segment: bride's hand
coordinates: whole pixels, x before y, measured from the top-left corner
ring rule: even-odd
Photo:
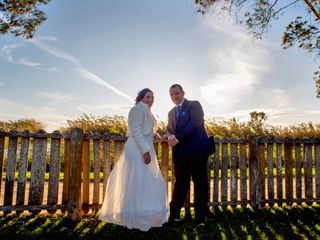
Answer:
[[[154,141],[157,143],[161,143],[163,139],[162,138],[159,133],[156,132],[154,136]]]
[[[144,162],[145,164],[149,164],[151,161],[151,157],[149,152],[145,152],[147,153],[144,153]]]

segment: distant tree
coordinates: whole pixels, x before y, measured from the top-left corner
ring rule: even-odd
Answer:
[[[289,8],[300,7],[304,9],[304,16],[298,16],[287,25],[282,37],[282,47],[285,49],[295,46],[305,50],[306,52],[314,54],[316,58],[320,58],[320,1],[318,0],[259,0],[195,0],[195,2],[199,7],[198,11],[204,14],[206,13],[215,6],[221,6],[221,10],[226,11],[233,15],[235,15],[240,23],[245,25],[255,38],[262,38],[265,32],[271,27],[273,22],[279,19]],[[320,98],[320,66],[319,70],[314,73],[314,78],[316,85],[316,89],[317,97]]]
[[[266,114],[267,113],[254,111],[250,113],[250,118],[248,122],[248,126],[251,130],[252,133],[262,136],[267,134],[265,126],[265,124],[268,118]]]
[[[17,120],[12,120],[4,121],[0,121],[0,128],[2,128],[6,131],[9,131],[14,128],[19,131],[21,132],[25,130],[29,130],[31,132],[35,132],[39,130],[40,129],[44,129],[46,128],[45,124],[37,120],[33,119],[21,119]]]
[[[43,11],[39,9],[40,6],[48,4],[52,0],[0,0],[0,34],[4,35],[9,33],[15,36],[21,36],[27,38],[32,38],[35,32],[37,27],[47,19],[46,15]]]
[[[61,127],[59,130],[64,133],[74,128],[82,128],[86,132],[92,133],[96,132],[103,133],[105,132],[110,133],[115,133],[125,135],[128,127],[128,121],[126,117],[121,116],[117,115],[111,116],[106,115],[104,116],[95,116],[91,114],[82,114],[82,115],[74,119],[67,120],[67,127]],[[162,121],[157,121],[157,130],[160,134],[164,134],[166,130],[166,123]]]

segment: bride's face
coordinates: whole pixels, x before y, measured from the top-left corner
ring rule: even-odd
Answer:
[[[152,92],[147,92],[141,101],[146,104],[150,107],[153,105],[154,100],[154,96]]]

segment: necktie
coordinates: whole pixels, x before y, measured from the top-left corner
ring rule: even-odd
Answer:
[[[181,110],[181,106],[179,104],[176,108],[176,118],[179,118]]]

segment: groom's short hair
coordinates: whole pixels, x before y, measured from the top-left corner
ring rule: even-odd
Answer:
[[[175,84],[171,85],[171,87],[169,89],[169,90],[177,87],[183,92],[184,91],[182,86],[179,84]]]

